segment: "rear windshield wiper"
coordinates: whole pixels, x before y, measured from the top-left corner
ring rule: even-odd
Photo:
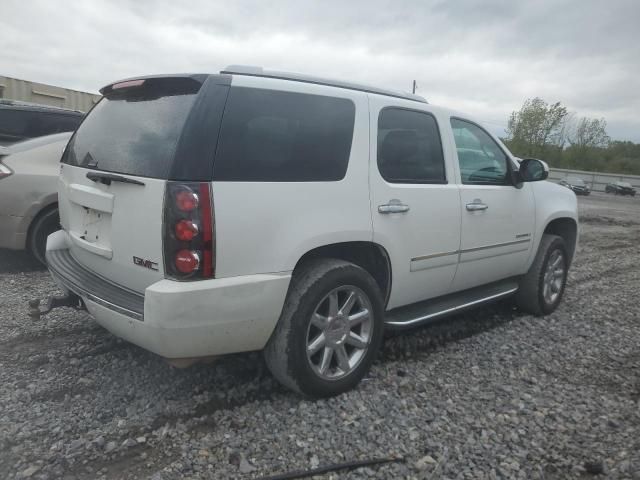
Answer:
[[[143,182],[133,179],[128,178],[123,176],[109,173],[99,172],[88,172],[85,177],[95,182],[100,182],[106,185],[110,185],[112,181],[116,182],[127,183],[144,186],[145,184]]]

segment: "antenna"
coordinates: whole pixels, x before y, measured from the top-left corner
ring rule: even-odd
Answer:
[[[417,85],[417,84],[416,80],[413,80],[413,84],[412,93],[414,94],[416,93]]]

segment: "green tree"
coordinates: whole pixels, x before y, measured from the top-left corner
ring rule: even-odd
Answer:
[[[572,146],[584,149],[596,147],[605,148],[609,145],[610,139],[606,131],[607,122],[604,118],[594,119],[583,117],[577,121],[575,127],[571,128],[567,136],[567,140]]]
[[[508,121],[507,136],[503,140],[514,154],[521,157],[533,156],[547,161],[551,166],[559,168],[569,168],[599,172],[622,173],[640,175],[640,145],[629,141],[611,141],[606,131],[607,124],[605,118],[595,119],[583,117],[576,120],[560,102],[549,104],[537,97],[525,101],[519,111],[512,112]]]
[[[548,154],[557,155],[562,149],[566,140],[566,128],[565,121],[568,115],[567,109],[558,102],[549,104],[539,97],[526,100],[520,110],[512,112],[508,121],[506,142],[512,151],[521,156],[544,156]]]

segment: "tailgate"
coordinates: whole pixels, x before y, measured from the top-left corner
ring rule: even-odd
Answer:
[[[72,138],[63,156],[59,187],[59,207],[62,226],[70,240],[72,256],[79,264],[108,281],[142,294],[148,286],[164,277],[163,244],[163,204],[167,183],[178,169],[184,175],[203,177],[211,172],[194,167],[206,166],[202,153],[193,149],[198,143],[190,124],[202,125],[207,117],[199,105],[212,103],[196,101],[207,76],[171,76],[167,77],[150,77],[116,83],[101,90],[104,96],[87,116]],[[208,131],[203,144],[208,147],[211,136]],[[189,154],[179,153],[186,149]]]
[[[59,179],[59,207],[62,226],[69,238],[73,257],[83,266],[112,282],[143,294],[146,287],[164,277],[162,254],[162,217],[165,180],[126,176],[141,183],[125,183],[112,181],[109,185],[89,180],[86,175],[92,171],[85,168],[64,165]]]

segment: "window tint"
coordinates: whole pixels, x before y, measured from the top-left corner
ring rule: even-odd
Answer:
[[[68,131],[74,131],[82,119],[66,115],[47,113],[40,113],[32,112],[32,116],[28,124],[26,133],[28,137],[36,137]]]
[[[33,112],[9,109],[0,109],[0,131],[3,135],[17,139],[25,138],[27,135],[27,128],[29,123],[32,119],[32,113]]]
[[[9,109],[2,109],[0,112],[0,131],[4,136],[16,138],[16,140],[24,138],[32,138],[67,131],[73,131],[81,121],[81,116],[64,115],[42,112],[25,110]]]
[[[214,168],[214,181],[271,181],[275,182],[336,181],[344,178],[347,168],[354,129],[355,105],[349,100],[324,96],[237,87],[232,87],[229,96],[222,123]]]
[[[381,111],[378,122],[378,154],[377,159],[379,171],[384,179],[393,183],[446,183],[442,146],[437,125],[433,116],[426,113],[396,108],[386,108]]]
[[[199,83],[186,81],[181,85],[178,80],[170,79],[149,80],[141,87],[103,97],[88,115],[72,139],[63,158],[63,162],[117,173],[159,178],[168,178],[173,161],[177,143],[200,86]]]
[[[83,117],[79,116],[71,115],[52,115],[55,117],[56,127],[56,132],[51,133],[67,132],[71,132],[75,131],[78,126],[81,122]]]
[[[461,174],[463,184],[477,184],[500,185],[507,184],[507,156],[486,131],[474,124],[463,120],[452,118],[451,123],[454,135]]]

